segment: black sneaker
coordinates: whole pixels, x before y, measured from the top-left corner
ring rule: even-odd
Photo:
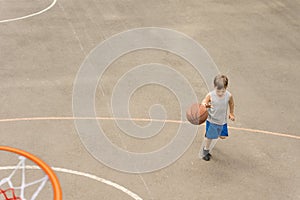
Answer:
[[[207,150],[203,149],[203,154],[204,156],[202,158],[203,160],[208,161],[210,160],[211,154],[210,155],[209,150]]]
[[[202,158],[203,160],[208,161],[210,160],[210,158],[209,154],[207,154],[203,157]]]

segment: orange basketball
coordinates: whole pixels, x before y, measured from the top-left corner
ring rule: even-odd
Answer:
[[[186,112],[186,116],[189,122],[195,125],[199,125],[206,121],[207,117],[208,117],[208,113],[207,109],[204,105],[196,103],[192,105],[191,105],[189,109]]]

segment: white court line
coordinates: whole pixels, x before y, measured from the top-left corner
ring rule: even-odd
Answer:
[[[56,4],[57,0],[53,0],[53,2],[46,8],[42,10],[35,13],[30,14],[25,16],[14,18],[4,20],[0,20],[0,23],[4,23],[9,22],[16,21],[32,17],[38,15],[39,15],[49,10],[50,9]]]
[[[180,124],[185,123],[189,123],[188,121],[174,120],[163,120],[159,119],[139,118],[124,118],[104,117],[95,117],[97,118],[89,117],[33,117],[31,118],[18,118],[4,119],[0,119],[0,123],[3,122],[7,122],[28,121],[33,121],[54,120],[95,120],[93,119],[102,120],[110,120],[131,121],[136,121],[153,122],[174,123]],[[233,127],[229,126],[228,128],[233,130],[246,131],[244,132],[258,133],[276,136],[289,138],[296,139],[300,140],[300,136],[284,133],[274,132],[262,130],[238,127]]]
[[[118,184],[106,179],[99,177],[98,176],[83,172],[67,169],[63,168],[53,167],[52,168],[54,171],[59,172],[71,174],[88,178],[99,182],[103,183],[123,192],[134,199],[135,200],[144,200],[136,194],[124,187]],[[3,170],[12,170],[16,169],[16,166],[6,166],[4,167],[0,167],[0,171]],[[38,170],[41,169],[37,166],[25,166],[25,169],[31,169]]]

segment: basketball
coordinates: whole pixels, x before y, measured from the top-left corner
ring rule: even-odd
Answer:
[[[186,112],[186,116],[189,122],[194,125],[199,125],[206,121],[206,120],[208,116],[207,108],[204,105],[196,103],[192,105],[191,105],[187,111]]]

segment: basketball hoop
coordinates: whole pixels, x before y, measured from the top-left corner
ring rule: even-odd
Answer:
[[[60,185],[57,177],[51,168],[43,161],[37,157],[25,151],[18,149],[6,146],[0,146],[0,151],[5,151],[20,155],[19,156],[19,162],[15,168],[14,166],[14,171],[6,178],[0,180],[0,187],[5,183],[9,185],[9,188],[4,190],[0,190],[0,199],[4,197],[4,200],[23,200],[24,196],[24,192],[26,188],[32,185],[39,184],[40,184],[37,190],[36,191],[29,200],[35,200],[39,193],[43,188],[48,180],[50,180],[53,190],[53,199],[56,200],[62,200],[62,193]],[[26,158],[34,162],[38,167],[44,171],[46,175],[42,178],[33,182],[29,183],[25,183],[25,170],[26,166],[25,165]],[[11,179],[17,170],[22,170],[22,184],[18,187],[14,186],[12,182],[11,183]],[[21,196],[17,197],[15,193],[15,190],[20,190],[21,192]]]

